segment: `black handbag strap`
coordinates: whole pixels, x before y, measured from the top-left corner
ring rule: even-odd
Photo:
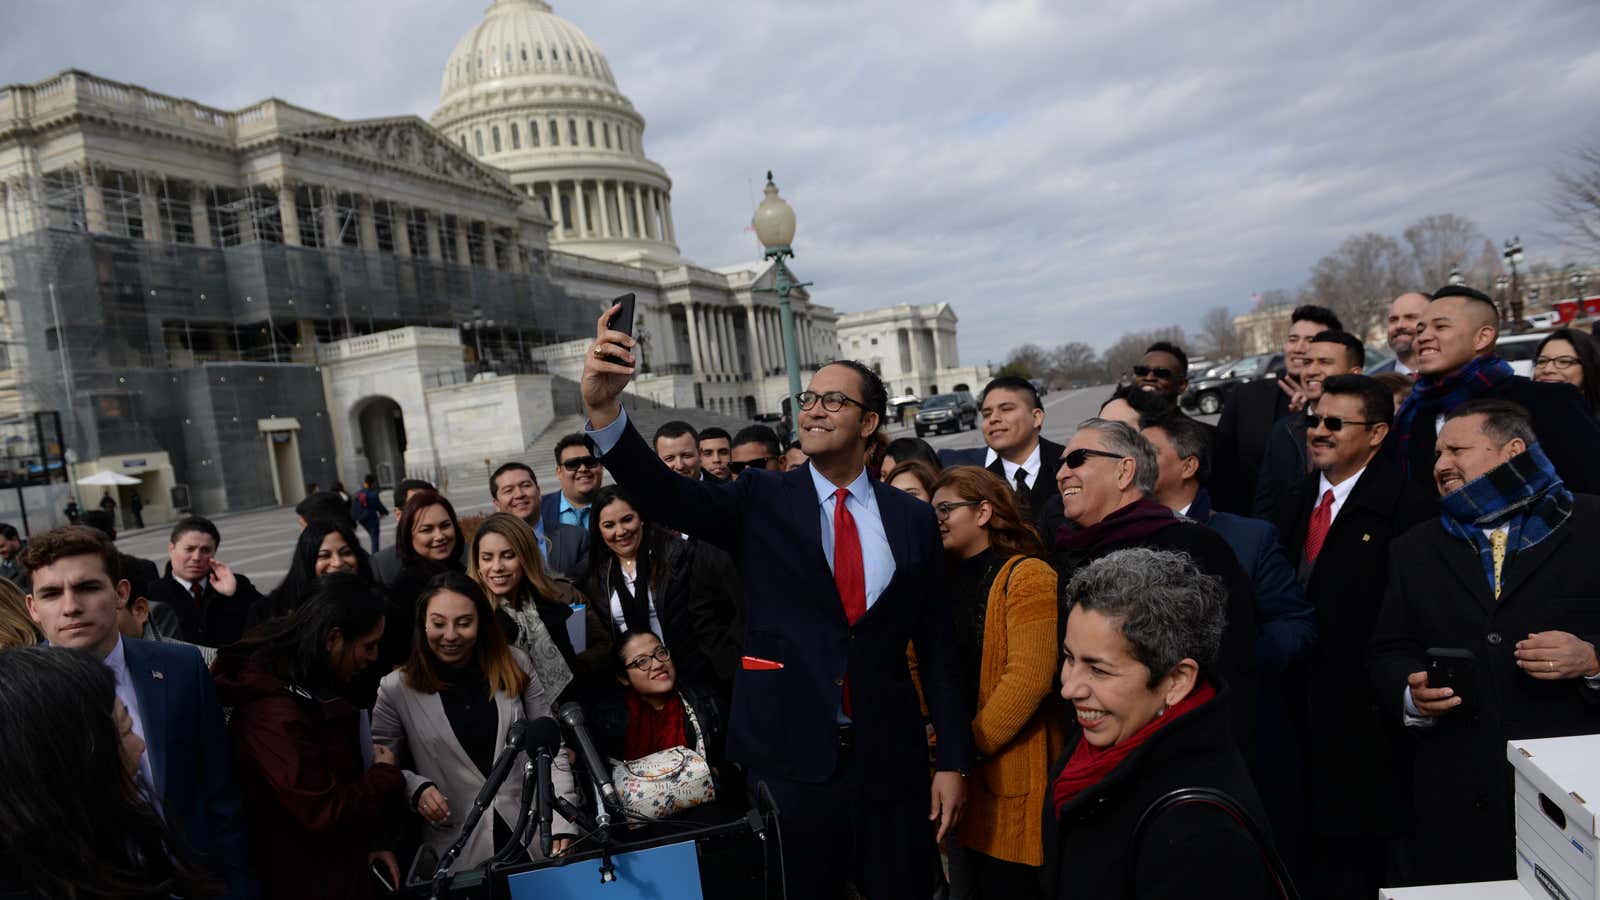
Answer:
[[[1255,819],[1227,792],[1211,788],[1192,787],[1173,790],[1153,801],[1140,816],[1133,835],[1132,876],[1129,883],[1136,883],[1138,871],[1138,850],[1149,827],[1164,813],[1180,805],[1201,804],[1221,810],[1246,831],[1256,846],[1282,900],[1299,900],[1299,895],[1283,862]]]

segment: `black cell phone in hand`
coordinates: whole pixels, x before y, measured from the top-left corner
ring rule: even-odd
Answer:
[[[1465,707],[1473,702],[1476,692],[1476,672],[1477,658],[1470,650],[1459,648],[1436,648],[1426,649],[1428,688],[1450,688],[1462,701],[1461,706]]]
[[[636,295],[632,291],[614,299],[611,305],[620,305],[620,309],[614,314],[608,322],[608,328],[632,336],[633,332],[636,304]]]

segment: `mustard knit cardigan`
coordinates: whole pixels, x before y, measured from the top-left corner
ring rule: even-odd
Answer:
[[[1057,657],[1057,575],[1050,565],[1038,559],[1016,556],[1009,560],[993,581],[986,610],[977,711],[971,726],[980,760],[968,781],[968,804],[956,840],[959,844],[998,859],[1035,866],[1043,864],[1042,813],[1049,789],[1047,769],[1064,745],[1060,698],[1052,696]]]

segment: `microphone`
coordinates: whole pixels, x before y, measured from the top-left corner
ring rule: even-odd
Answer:
[[[549,717],[542,717],[533,721],[527,736],[527,745],[535,754],[535,763],[537,775],[537,799],[539,811],[539,821],[540,845],[543,857],[547,859],[551,857],[553,846],[553,817],[552,758],[560,744],[560,730],[555,720]]]
[[[604,802],[615,808],[621,808],[616,790],[609,777],[609,770],[594,745],[585,724],[584,713],[577,702],[569,702],[558,708],[557,715],[561,724],[571,731],[577,742],[580,753],[594,783],[602,795]]]

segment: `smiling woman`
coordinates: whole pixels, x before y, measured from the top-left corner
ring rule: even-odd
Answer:
[[[396,541],[402,568],[389,588],[388,611],[390,626],[385,636],[378,664],[378,674],[386,673],[408,658],[417,599],[428,582],[443,572],[462,572],[463,543],[458,519],[451,503],[435,490],[418,490],[409,495],[397,526]]]

